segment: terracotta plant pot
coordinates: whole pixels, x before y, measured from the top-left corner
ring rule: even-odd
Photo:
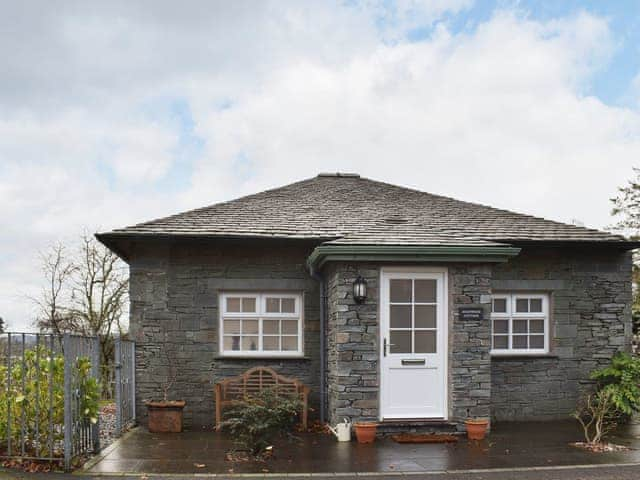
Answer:
[[[364,422],[362,423],[355,423],[354,425],[356,436],[358,443],[373,443],[376,437],[377,423],[372,423]]]
[[[186,401],[151,401],[146,403],[148,411],[148,430],[153,433],[177,433],[182,431],[183,415],[183,411]]]
[[[473,440],[480,440],[484,439],[488,428],[489,422],[487,419],[469,419],[465,421],[465,427],[466,425],[468,439]]]

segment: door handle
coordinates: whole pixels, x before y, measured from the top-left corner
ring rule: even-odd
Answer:
[[[393,345],[395,344],[387,343],[387,339],[388,338],[384,337],[383,342],[383,356],[386,357],[387,355],[387,347],[395,346]]]

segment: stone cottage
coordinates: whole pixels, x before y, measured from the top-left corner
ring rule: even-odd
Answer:
[[[178,373],[172,397],[186,400],[185,419],[188,427],[211,426],[214,422],[213,383],[257,365],[269,366],[286,375],[300,379],[311,388],[310,404],[316,416],[334,423],[345,417],[378,420],[391,427],[404,424],[457,426],[468,417],[490,417],[493,421],[565,418],[571,412],[591,370],[606,363],[617,350],[630,350],[631,250],[639,245],[613,234],[524,215],[366,179],[354,174],[321,174],[316,177],[260,193],[98,235],[98,239],[122,257],[130,266],[131,334],[136,342],[136,385],[139,416],[146,414],[141,402],[159,395],[159,382],[166,377],[169,361]]]

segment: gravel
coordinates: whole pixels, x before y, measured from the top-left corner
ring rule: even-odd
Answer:
[[[116,427],[116,408],[115,403],[109,403],[104,405],[100,409],[100,436],[101,448],[104,449],[114,441],[116,437],[115,435]]]

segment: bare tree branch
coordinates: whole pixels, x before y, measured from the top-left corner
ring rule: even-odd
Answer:
[[[100,337],[102,364],[106,365],[111,361],[114,347],[113,334],[123,334],[122,320],[128,301],[128,277],[126,265],[111,251],[97,242],[93,236],[86,232],[81,236],[78,249],[73,251],[73,255],[69,255],[63,245],[59,243],[52,245],[41,257],[45,286],[40,295],[32,300],[38,308],[37,326],[43,331],[48,331],[58,334],[69,332]]]

